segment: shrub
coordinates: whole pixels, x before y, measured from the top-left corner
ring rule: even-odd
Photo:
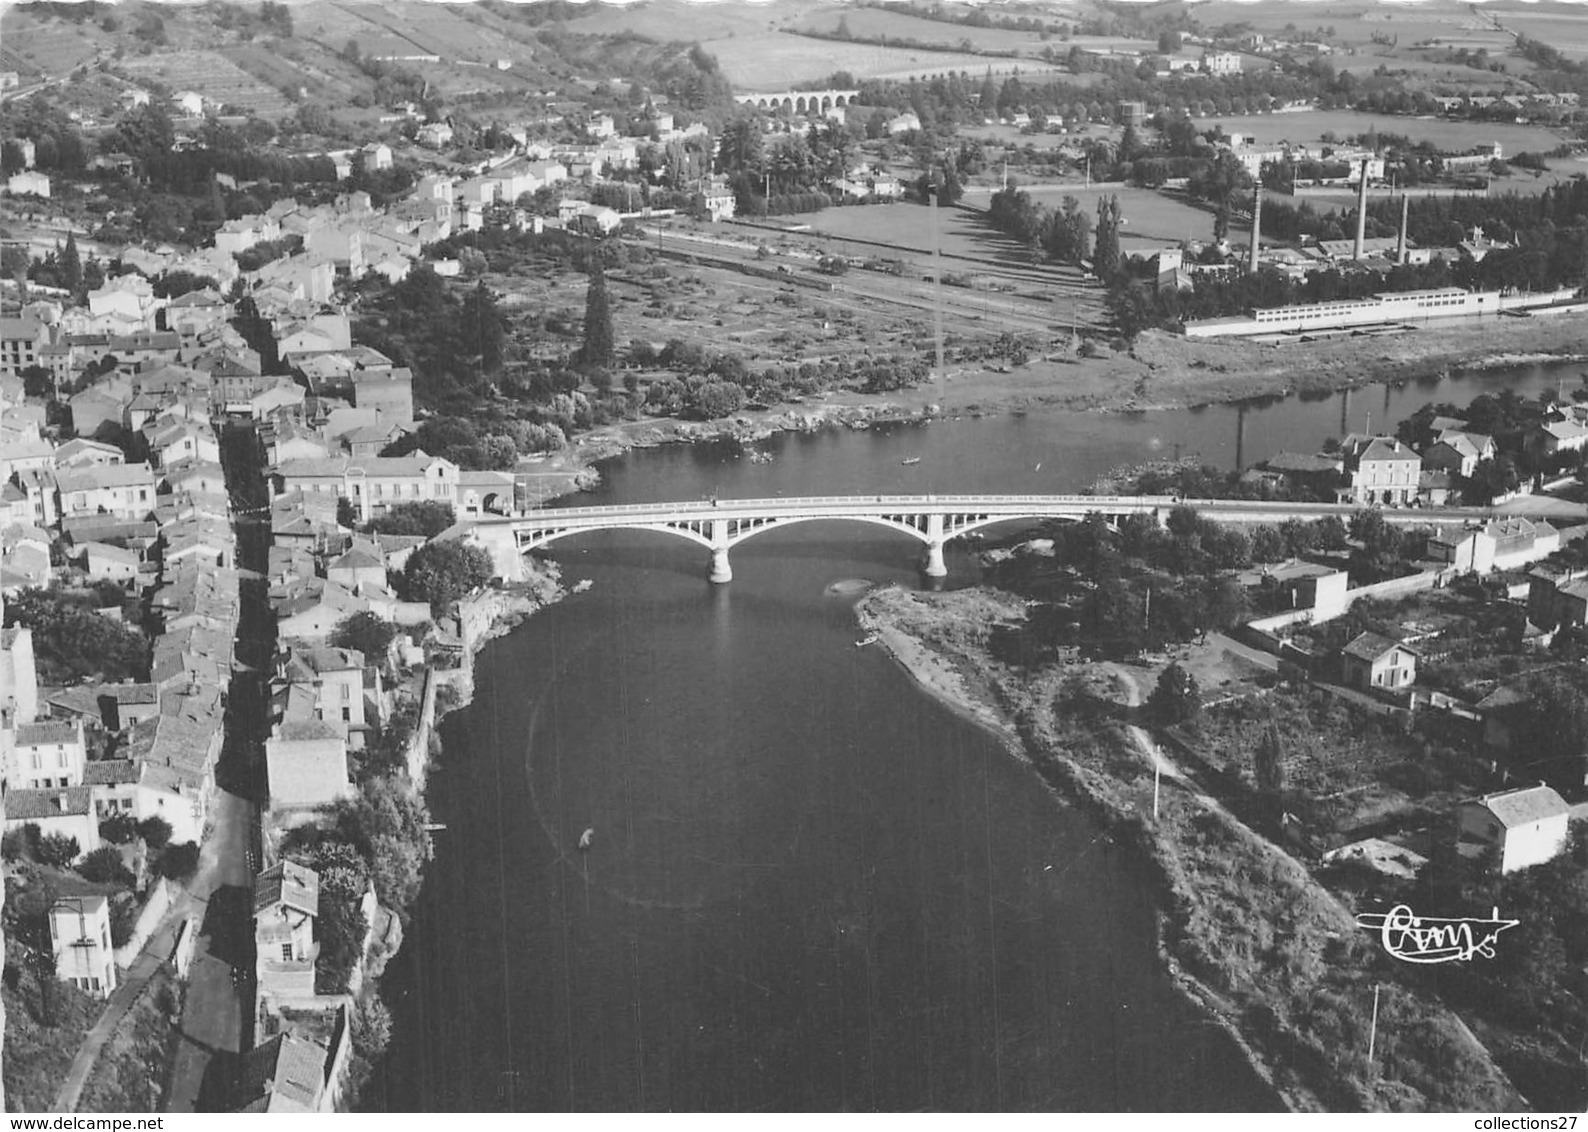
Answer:
[[[30,823],[22,827],[5,832],[0,838],[0,855],[6,862],[14,862],[26,855],[30,855],[37,842],[39,831],[37,825]]]
[[[137,823],[137,834],[151,850],[163,850],[169,842],[173,831],[169,822],[159,816],[152,816]]]
[[[138,835],[137,822],[129,813],[115,812],[99,823],[99,834],[102,840],[115,844],[127,844]]]
[[[34,850],[34,857],[40,864],[59,867],[69,866],[80,854],[80,845],[75,837],[58,834],[41,836]]]
[[[199,846],[193,842],[183,842],[168,845],[160,855],[157,868],[160,875],[172,880],[182,880],[192,875],[197,869],[199,858]]]

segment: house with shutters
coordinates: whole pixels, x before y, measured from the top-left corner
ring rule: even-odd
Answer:
[[[1401,507],[1414,501],[1419,493],[1422,458],[1408,446],[1393,437],[1350,436],[1341,446],[1349,483],[1338,491],[1339,502],[1361,505],[1381,504]]]
[[[40,790],[80,786],[83,781],[83,772],[86,761],[86,745],[82,721],[43,720],[18,724],[13,732],[14,740],[8,755],[2,787],[7,790],[14,788]]]

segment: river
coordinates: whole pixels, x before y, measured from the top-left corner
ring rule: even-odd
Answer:
[[[1156,957],[1153,898],[1140,865],[985,733],[928,699],[877,649],[856,647],[848,580],[915,582],[915,543],[864,527],[823,523],[770,532],[735,549],[733,583],[710,587],[701,548],[666,536],[612,532],[558,545],[566,583],[594,583],[480,653],[475,703],[448,718],[429,797],[442,830],[406,942],[383,982],[395,1021],[392,1053],[367,1102],[390,1110],[1271,1110],[1277,1103],[1226,1036],[1174,992]],[[1341,424],[1339,397],[1143,414],[1045,413],[773,437],[759,445],[774,461],[753,464],[729,444],[677,446],[633,454],[605,465],[600,501],[904,491],[1074,491],[1111,467],[1180,450],[1226,468],[1286,449],[1310,451]],[[1532,368],[1351,395],[1348,425],[1398,420],[1429,400],[1464,401],[1487,388],[1536,393],[1576,371]],[[950,552],[952,584],[975,581],[974,565]],[[595,830],[588,853],[575,848],[583,830]]]

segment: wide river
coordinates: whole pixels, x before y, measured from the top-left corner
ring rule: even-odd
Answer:
[[[1270,1110],[1278,1104],[1223,1033],[1177,996],[1155,955],[1155,906],[1141,866],[986,734],[929,699],[878,649],[857,647],[848,580],[917,582],[917,544],[867,527],[823,523],[770,532],[735,549],[731,585],[708,585],[704,550],[664,535],[591,535],[558,544],[566,584],[594,583],[480,653],[475,702],[443,725],[446,751],[430,781],[437,849],[403,949],[383,981],[395,1020],[391,1055],[365,1103],[392,1110]],[[1315,445],[1341,427],[1397,421],[1431,399],[1460,401],[1505,386],[1526,394],[1578,381],[1575,369],[1535,367],[1324,399],[1129,415],[1050,413],[775,437],[756,446],[775,459],[755,464],[725,444],[637,452],[604,467],[605,486],[578,503],[887,492],[1069,492],[1111,467],[1181,451],[1225,467]],[[950,552],[951,585],[975,580],[972,564]]]

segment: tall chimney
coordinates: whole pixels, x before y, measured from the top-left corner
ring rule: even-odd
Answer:
[[[1402,203],[1402,212],[1397,249],[1397,263],[1404,265],[1407,261],[1408,251],[1409,196],[1403,192]]]
[[[1254,187],[1253,206],[1253,216],[1248,268],[1250,273],[1257,273],[1259,266],[1260,232],[1263,189],[1260,182]]]
[[[1356,235],[1355,239],[1353,259],[1360,262],[1364,257],[1365,225],[1367,201],[1368,181],[1368,163],[1365,158],[1361,165]]]

